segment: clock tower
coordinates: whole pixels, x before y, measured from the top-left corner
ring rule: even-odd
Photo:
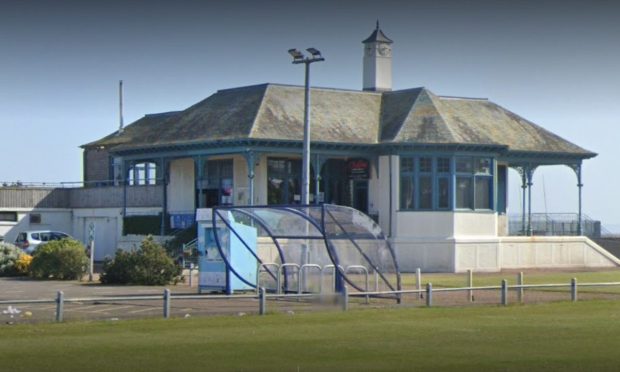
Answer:
[[[363,73],[363,90],[368,91],[392,91],[392,51],[391,44],[394,42],[386,36],[379,28],[379,23],[377,20],[376,28],[370,36],[362,42],[364,46]]]

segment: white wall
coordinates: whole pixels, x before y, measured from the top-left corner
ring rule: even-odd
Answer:
[[[454,242],[448,239],[425,239],[403,238],[390,239],[390,243],[395,251],[396,257],[398,261],[399,268],[401,272],[415,272],[416,268],[420,268],[426,272],[452,272],[455,270],[454,263]]]
[[[501,244],[500,251],[500,264],[502,268],[519,268],[523,267],[546,268],[585,267],[615,267],[620,265],[620,260],[586,237],[506,237],[500,239]]]
[[[255,205],[267,205],[267,161],[268,155],[264,154],[257,157],[258,161],[258,164],[255,168],[254,189]]]
[[[379,170],[379,163],[378,159],[371,159],[370,162],[370,178],[368,181],[368,211],[370,215],[379,214],[379,210],[382,200],[386,196],[381,192],[380,181],[380,176],[385,177],[386,174],[384,169]]]
[[[167,189],[167,208],[169,213],[173,214],[194,213],[195,203],[195,192],[196,192],[194,171],[194,161],[190,158],[184,158],[171,161],[170,166],[170,180]]]
[[[498,227],[497,214],[493,212],[454,212],[454,236],[458,237],[465,236],[474,236],[497,237]]]
[[[620,260],[586,237],[475,237],[452,239],[425,239],[409,237],[392,239],[391,243],[395,249],[401,272],[414,272],[418,267],[427,272],[464,272],[470,269],[479,272],[494,272],[507,269],[549,268],[553,269],[564,268],[607,268],[620,266]]]
[[[395,236],[400,238],[411,237],[426,239],[435,238],[451,238],[454,234],[454,221],[455,219],[454,212],[430,212],[398,211],[394,220],[395,225]]]
[[[371,196],[377,212],[379,213],[379,224],[381,228],[386,236],[391,236],[394,230],[390,232],[390,206],[389,202],[390,182],[390,159],[392,162],[392,224],[394,224],[395,217],[398,206],[398,202],[399,164],[399,160],[397,156],[380,156],[378,160],[379,174],[379,178],[376,184],[378,189],[370,189],[368,193],[377,194],[375,197]]]
[[[0,235],[4,236],[5,242],[13,243],[19,232],[31,230],[49,230],[60,231],[72,235],[72,211],[69,209],[45,209],[13,208],[2,208],[3,211],[17,212],[17,222],[0,222]],[[29,214],[41,214],[41,224],[30,224]]]
[[[92,222],[95,226],[95,261],[102,261],[106,256],[113,257],[122,239],[123,220],[122,213],[122,208],[82,208],[73,210],[73,236],[84,244],[88,244],[89,236],[89,226]],[[127,208],[127,215],[156,215],[161,213],[161,208]]]

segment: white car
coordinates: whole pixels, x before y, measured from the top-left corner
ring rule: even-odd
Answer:
[[[17,237],[14,244],[20,248],[26,253],[31,254],[35,251],[38,246],[45,243],[49,241],[60,240],[66,238],[72,238],[67,234],[62,232],[45,230],[39,231],[30,231],[20,232]]]

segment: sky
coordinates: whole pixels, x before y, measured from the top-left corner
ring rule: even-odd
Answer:
[[[98,139],[116,130],[119,124],[118,81],[124,80],[124,120],[127,125],[145,114],[185,109],[221,89],[264,83],[303,84],[303,67],[292,65],[287,49],[316,47],[327,60],[312,65],[312,86],[361,90],[363,49],[361,41],[370,35],[378,18],[383,32],[393,40],[393,85],[395,90],[424,86],[439,95],[484,97],[599,155],[583,163],[583,212],[613,231],[620,231],[620,202],[616,194],[620,180],[620,129],[620,4],[616,1],[414,1],[246,1],[26,0],[1,0],[0,11],[0,182],[43,182],[80,181],[82,177],[82,151],[79,146]],[[573,170],[563,166],[539,168],[534,175],[533,212],[577,213],[577,181]],[[520,192],[517,172],[510,171],[509,212],[520,213]]]

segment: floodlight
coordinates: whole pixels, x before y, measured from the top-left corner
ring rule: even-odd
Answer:
[[[292,48],[294,49],[289,49],[288,52],[294,59],[294,61],[300,60],[304,58],[304,55],[299,50]]]
[[[322,58],[321,53],[320,51],[315,48],[307,48],[306,50],[310,53],[311,53],[313,57],[318,58]]]

